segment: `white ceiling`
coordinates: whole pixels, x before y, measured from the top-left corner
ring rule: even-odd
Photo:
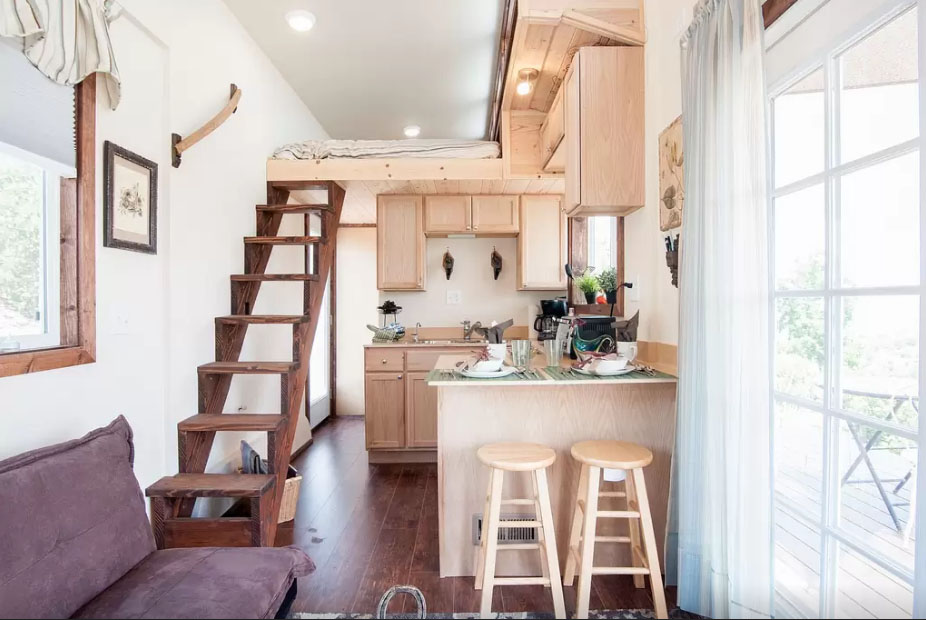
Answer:
[[[309,107],[333,139],[400,139],[405,125],[421,125],[421,138],[456,138],[479,139],[484,137],[493,81],[502,10],[502,0],[260,0],[224,0],[228,6]],[[293,31],[284,20],[285,13],[296,8],[308,9],[318,17],[314,28],[306,34]]]

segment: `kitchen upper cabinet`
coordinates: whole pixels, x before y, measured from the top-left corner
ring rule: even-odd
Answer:
[[[405,447],[405,380],[403,372],[374,372],[365,374],[365,432],[367,449],[398,449]]]
[[[424,196],[425,214],[425,233],[438,235],[470,232],[472,227],[472,197],[455,195]]]
[[[624,216],[640,208],[645,204],[644,93],[644,52],[642,47],[613,46],[581,47],[576,54],[562,85],[565,133],[566,211],[571,216],[602,214]]]
[[[380,290],[424,290],[426,241],[424,232],[422,196],[379,195],[377,202],[377,285]]]
[[[501,195],[497,196],[483,195],[474,195],[472,199],[472,230],[477,234],[517,234],[519,230],[519,215],[518,196],[512,195]]]
[[[428,371],[421,372],[409,372],[406,376],[406,447],[411,448],[437,448],[437,417],[438,409],[437,388],[427,386]]]
[[[566,150],[564,142],[565,131],[564,98],[565,88],[560,88],[548,113],[541,127],[541,159],[544,172],[564,172],[566,168],[565,162]]]
[[[563,290],[567,286],[564,266],[567,262],[566,233],[566,217],[562,207],[562,197],[557,195],[524,195],[520,201],[520,234],[518,244],[518,290]]]

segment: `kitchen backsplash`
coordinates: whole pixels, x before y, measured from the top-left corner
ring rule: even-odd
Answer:
[[[391,299],[404,308],[397,320],[410,328],[420,321],[425,326],[457,326],[464,320],[480,321],[488,325],[492,320],[503,321],[512,317],[517,325],[528,325],[528,306],[539,306],[539,300],[565,295],[565,291],[517,292],[517,238],[450,239],[430,238],[427,242],[427,271],[426,292],[404,292],[388,291],[379,293],[380,302]],[[498,280],[494,280],[490,259],[494,247],[503,258],[503,267]],[[448,282],[442,265],[443,255],[449,249],[455,260],[453,272]],[[459,299],[459,303],[448,304],[448,294]]]

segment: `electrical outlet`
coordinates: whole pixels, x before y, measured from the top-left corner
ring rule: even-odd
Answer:
[[[634,277],[633,282],[633,288],[629,289],[630,293],[629,297],[631,302],[640,302],[640,296],[641,282],[638,275]]]
[[[447,291],[446,296],[446,301],[447,305],[460,305],[462,302],[462,292],[457,290]]]

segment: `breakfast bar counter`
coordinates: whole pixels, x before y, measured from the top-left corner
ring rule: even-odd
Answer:
[[[473,575],[477,550],[475,524],[484,507],[489,472],[475,456],[479,446],[498,442],[531,442],[545,445],[556,451],[557,459],[547,472],[560,562],[565,563],[568,532],[578,484],[579,467],[570,454],[571,445],[580,441],[598,439],[630,441],[651,449],[655,459],[644,471],[661,558],[664,552],[671,460],[675,436],[676,378],[660,373],[635,372],[615,377],[592,377],[571,372],[566,359],[560,368],[544,368],[545,356],[534,356],[530,370],[496,379],[469,379],[452,371],[467,356],[442,355],[428,377],[428,385],[438,389],[438,467],[440,567],[441,577]],[[510,550],[498,554],[497,575],[516,576],[541,574],[537,551]],[[628,545],[599,544],[596,549],[596,564],[629,565]],[[530,498],[530,479],[527,475],[508,475],[505,481],[504,498]],[[599,522],[598,535],[627,535],[627,521],[610,519]],[[524,512],[524,506],[504,506],[504,514]],[[623,482],[605,483],[621,491]],[[624,501],[607,497],[603,503]]]

